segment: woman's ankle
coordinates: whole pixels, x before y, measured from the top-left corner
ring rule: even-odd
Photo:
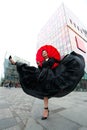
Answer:
[[[13,57],[9,56],[9,60],[12,65],[15,65],[17,63],[11,58]]]

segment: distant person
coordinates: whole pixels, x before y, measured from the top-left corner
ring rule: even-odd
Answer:
[[[37,98],[45,100],[44,101],[44,108],[43,115],[41,119],[43,120],[47,119],[49,114],[48,99],[54,97],[62,97],[68,94],[74,90],[84,74],[84,69],[85,65],[83,56],[80,55],[75,52],[71,52],[71,53],[66,55],[61,61],[59,58],[59,60],[52,56],[49,57],[49,54],[47,50],[46,49],[42,49],[44,50],[40,51],[41,54],[39,56],[41,55],[43,59],[43,60],[42,64],[39,60],[38,63],[37,61],[38,67],[30,66],[25,63],[17,62],[14,61],[10,55],[9,59],[11,63],[11,64],[16,65],[17,69],[18,74],[19,72],[19,77],[20,83],[24,92],[28,94]],[[52,50],[48,51],[51,52],[51,51]],[[56,63],[56,67],[55,65]],[[49,49],[49,46],[48,47]]]
[[[12,86],[12,82],[10,80],[9,85],[10,89]]]

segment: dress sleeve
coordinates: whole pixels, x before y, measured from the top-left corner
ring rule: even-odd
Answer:
[[[61,61],[54,58],[54,62],[56,63],[60,63]]]

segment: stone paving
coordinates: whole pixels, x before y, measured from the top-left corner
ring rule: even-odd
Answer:
[[[66,96],[61,98],[51,98],[49,101],[49,110],[50,110],[48,119],[43,121],[41,119],[43,108],[43,100],[38,99],[28,95],[24,93],[22,89],[20,88],[11,88],[0,87],[0,130],[87,130],[87,92],[73,92]]]

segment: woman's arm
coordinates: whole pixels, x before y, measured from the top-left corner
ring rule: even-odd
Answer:
[[[44,61],[42,65],[42,67],[46,67],[44,68],[49,67],[51,68],[55,63],[60,63],[60,61],[55,59],[56,58],[49,58],[48,61]]]

